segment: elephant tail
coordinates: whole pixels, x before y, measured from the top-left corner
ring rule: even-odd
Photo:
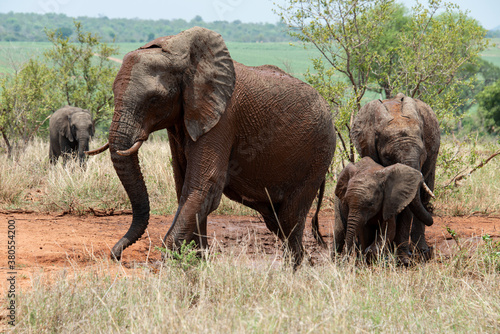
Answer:
[[[317,206],[316,211],[313,217],[311,222],[312,226],[312,233],[315,239],[321,247],[326,247],[326,244],[322,236],[319,231],[319,220],[318,218],[320,207],[321,206],[325,188],[325,185],[326,179],[324,179],[319,189],[319,192]]]

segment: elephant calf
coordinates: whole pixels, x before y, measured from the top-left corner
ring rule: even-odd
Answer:
[[[395,97],[385,100],[375,100],[368,103],[361,108],[354,119],[350,135],[353,143],[361,157],[369,157],[383,166],[388,166],[399,163],[409,166],[421,172],[429,189],[434,190],[436,163],[440,145],[440,132],[439,125],[436,115],[429,105],[418,99],[399,93]],[[398,234],[396,242],[407,252],[409,251],[409,240],[411,236],[413,254],[428,260],[433,255],[425,240],[425,226],[432,224],[432,213],[429,194],[419,189],[414,199],[422,204],[409,206],[396,217],[398,226],[403,225],[412,226],[402,230],[409,231],[408,235]],[[413,209],[426,208],[417,212]]]
[[[55,164],[61,154],[65,162],[72,154],[77,153],[81,165],[85,160],[86,156],[84,152],[89,150],[89,141],[94,133],[94,128],[91,116],[89,111],[81,108],[69,106],[66,106],[54,112],[50,119],[49,124],[50,139],[49,158],[51,163]]]
[[[422,185],[424,180],[421,172],[411,167],[398,163],[384,167],[374,161],[369,157],[365,157],[355,164],[351,163],[340,173],[335,191],[335,219],[333,256],[345,250],[350,253],[353,249],[357,238],[361,249],[370,259],[380,253],[384,245],[394,241],[396,234],[402,232],[396,224],[396,217],[406,206],[421,203],[413,200],[417,192]],[[409,262],[408,253],[398,252],[398,258],[406,266]]]

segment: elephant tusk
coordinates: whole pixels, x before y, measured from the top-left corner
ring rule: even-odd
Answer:
[[[138,152],[139,149],[143,143],[143,141],[137,141],[132,147],[124,151],[116,151],[117,154],[121,156],[129,156],[133,154]]]
[[[431,197],[435,199],[436,198],[432,191],[431,190],[424,181],[422,184],[422,185],[424,189]]]
[[[85,151],[84,153],[87,155],[95,155],[99,154],[103,152],[109,148],[109,142],[103,146],[97,149],[90,151]]]

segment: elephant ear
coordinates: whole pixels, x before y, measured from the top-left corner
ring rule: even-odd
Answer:
[[[161,47],[163,51],[172,55],[185,65],[184,74],[184,87],[183,96],[184,118],[185,125],[190,136],[194,141],[214,127],[218,122],[225,110],[234,90],[235,80],[234,64],[221,35],[213,31],[204,28],[194,27],[176,35],[158,39],[147,44],[141,48]]]
[[[375,162],[380,163],[381,161],[379,158],[376,146],[378,128],[380,128],[382,123],[390,120],[392,118],[381,100],[375,100],[366,104],[360,109],[353,122],[352,128],[350,132],[350,136],[359,154],[363,157],[371,157]]]
[[[396,98],[400,97],[402,103],[401,112],[404,117],[408,117],[412,119],[417,120],[420,124],[421,128],[422,126],[422,118],[419,110],[420,108],[416,100],[410,97],[404,95],[400,93],[396,97]]]
[[[419,188],[423,181],[423,177],[420,171],[408,166],[399,163],[386,167],[380,171],[386,178],[385,183],[385,187],[383,207],[383,217],[384,221],[400,213],[415,197]]]
[[[60,133],[60,135],[65,137],[71,142],[75,141],[74,140],[71,129],[71,115],[68,115],[67,119],[64,119],[64,121],[62,125],[59,129]]]
[[[337,184],[335,190],[335,195],[343,202],[348,188],[348,184],[351,178],[355,174],[357,169],[353,163],[349,163],[342,171],[339,175],[338,177]]]

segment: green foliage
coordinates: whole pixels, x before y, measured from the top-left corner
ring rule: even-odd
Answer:
[[[473,106],[477,104],[476,97],[478,93],[482,91],[486,87],[491,85],[500,79],[500,67],[499,67],[488,61],[481,59],[477,59],[475,62],[468,63],[461,67],[457,74],[457,77],[464,81],[468,81],[472,83],[471,85],[462,85],[460,95],[461,105],[456,106],[456,113],[465,117],[471,117],[467,113]],[[478,127],[476,123],[474,127]]]
[[[267,23],[243,23],[239,21],[229,22],[225,21],[205,22],[198,16],[189,22],[182,19],[164,20],[126,19],[120,18],[110,19],[106,17],[93,18],[89,17],[77,17],[85,31],[91,31],[101,36],[104,42],[133,43],[143,43],[162,36],[174,35],[193,26],[201,26],[219,32],[226,41],[253,42],[287,42],[292,39],[287,35],[285,27],[282,23],[271,24]],[[44,28],[60,31],[66,37],[74,36],[75,32],[68,28],[73,26],[73,19],[63,14],[5,13],[0,13],[0,41],[25,41],[42,42],[47,40],[43,32]]]
[[[474,79],[463,79],[456,75],[463,66],[476,61],[479,55],[488,45],[488,41],[484,39],[485,31],[476,21],[468,17],[466,13],[459,10],[457,6],[449,3],[444,3],[440,0],[431,0],[428,9],[419,4],[412,8],[412,17],[398,36],[399,45],[389,52],[398,58],[396,71],[382,71],[381,76],[388,77],[388,90],[391,96],[396,92],[402,92],[409,96],[420,99],[426,102],[433,108],[441,122],[442,126],[451,125],[456,119],[456,108],[461,105],[460,97],[461,87],[473,85]],[[386,62],[380,66],[387,69]],[[383,62],[388,58],[381,58]]]
[[[100,42],[100,36],[82,31],[82,23],[74,21],[76,40],[71,42],[69,37],[64,37],[59,30],[46,31],[48,38],[53,45],[52,49],[44,53],[45,57],[52,63],[52,68],[57,74],[57,89],[61,92],[66,104],[90,110],[95,125],[110,119],[113,106],[113,100],[112,85],[117,72],[117,65],[108,58],[117,53],[117,48]]]
[[[331,105],[341,113],[352,105],[356,105],[358,109],[368,86],[372,65],[378,56],[374,49],[381,39],[383,35],[385,27],[390,20],[390,8],[391,0],[364,1],[352,0],[288,0],[288,7],[279,7],[282,20],[289,26],[289,34],[303,42],[305,47],[312,45],[319,50],[321,55],[313,60],[313,66],[316,73],[309,72],[305,77],[314,87],[322,91],[323,95]]]
[[[47,92],[54,92],[54,73],[43,63],[35,59],[31,59],[22,67],[20,71],[11,76],[7,76],[0,79],[0,130],[9,155],[11,156],[15,148],[23,148],[34,136],[42,125],[47,121],[50,116],[51,112],[57,104],[57,97],[55,93],[47,94]]]
[[[484,127],[491,133],[498,133],[500,130],[500,79],[493,84],[484,88],[484,90],[477,95],[477,99],[479,104],[479,109],[478,111],[481,117],[484,122]]]
[[[478,250],[479,253],[483,255],[482,257],[483,264],[486,269],[492,270],[500,274],[500,241],[494,241],[490,235],[487,234],[482,236],[482,239],[484,243]]]
[[[428,9],[418,3],[408,14],[407,9],[391,0],[287,0],[287,6],[280,7],[282,20],[288,25],[290,35],[301,40],[305,46],[318,49],[322,56],[312,60],[314,71],[307,74],[306,78],[329,102],[337,114],[337,127],[343,127],[347,120],[352,118],[359,109],[363,98],[375,98],[369,91],[376,92],[388,98],[399,92],[426,102],[435,110],[443,126],[451,125],[455,119],[455,109],[461,105],[459,96],[464,87],[471,86],[476,78],[463,78],[456,75],[462,67],[477,60],[480,52],[487,48],[488,42],[484,39],[485,31],[475,20],[471,19],[454,5],[437,0],[430,0]]]
[[[47,136],[47,124],[52,112],[65,105],[71,105],[90,110],[93,115],[93,119],[96,124],[102,123],[109,119],[113,108],[113,100],[112,85],[118,66],[107,58],[117,53],[117,48],[100,42],[100,38],[90,33],[83,32],[80,22],[74,22],[75,28],[76,40],[72,41],[59,30],[46,31],[47,35],[52,44],[52,49],[43,52],[44,57],[32,58],[22,65],[19,71],[14,68],[14,73],[0,78],[0,132],[9,155],[17,148],[23,148],[37,134]]]
[[[179,250],[178,251],[172,250],[167,249],[163,247],[156,247],[156,249],[163,253],[168,263],[172,265],[177,266],[186,271],[187,270],[198,267],[201,262],[201,259],[198,255],[198,251],[197,246],[195,241],[193,239],[189,244],[184,240]]]

